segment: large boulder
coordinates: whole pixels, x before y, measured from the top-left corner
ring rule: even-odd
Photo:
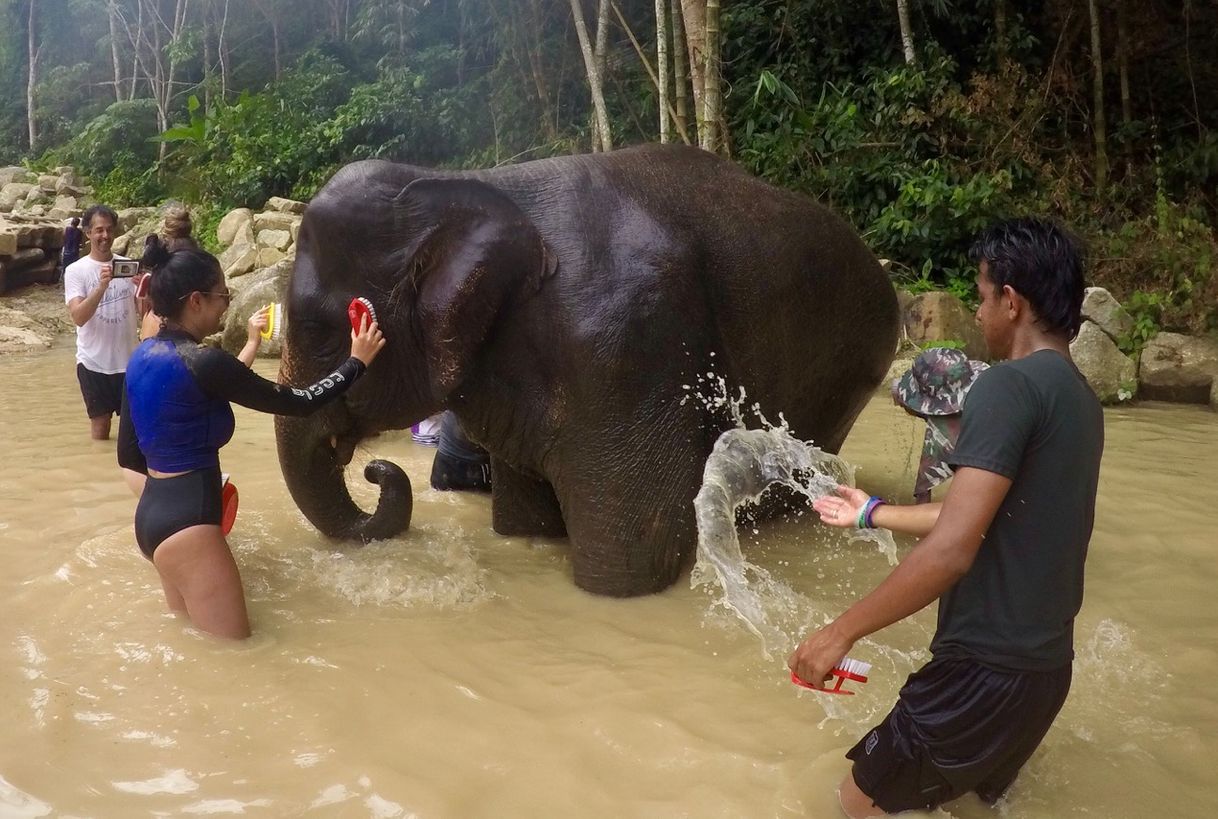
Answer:
[[[307,207],[307,203],[278,197],[271,197],[266,204],[266,209],[272,211],[276,211],[284,213],[303,214]]]
[[[229,284],[234,296],[227,313],[226,325],[221,338],[221,347],[235,355],[242,349],[248,338],[248,322],[251,315],[271,302],[282,304],[285,300],[288,280],[292,267],[291,260],[285,260],[271,267],[262,269]],[[281,323],[280,337],[263,342],[259,350],[259,356],[278,357],[282,348],[282,329],[287,325]]]
[[[1106,404],[1115,403],[1133,398],[1137,390],[1135,361],[1122,353],[1112,338],[1096,323],[1085,320],[1077,337],[1070,345],[1071,356],[1100,400]]]
[[[0,212],[12,212],[18,203],[23,203],[31,190],[35,189],[35,185],[27,182],[10,182],[0,187]]]
[[[287,230],[266,229],[258,231],[256,236],[257,244],[263,248],[272,248],[279,251],[285,252],[292,243],[290,232]]]
[[[1119,343],[1131,335],[1134,325],[1133,318],[1106,289],[1099,287],[1090,287],[1086,289],[1082,309],[1083,319],[1093,322],[1115,342]]]
[[[37,178],[23,167],[17,166],[7,166],[0,169],[0,187],[13,182],[19,182],[28,183]]]
[[[292,225],[301,221],[302,217],[287,213],[271,212],[265,212],[254,215],[253,219],[255,232],[260,232],[264,230],[278,230],[289,231]]]
[[[18,236],[16,228],[7,224],[0,224],[0,257],[10,256],[17,252],[18,245]]]
[[[1211,338],[1197,338],[1174,333],[1159,333],[1148,342],[1141,354],[1139,370],[1141,396],[1148,399],[1192,403],[1207,403],[1213,406],[1218,405],[1218,340]]]
[[[223,253],[220,260],[225,277],[230,280],[247,274],[254,270],[258,263],[260,257],[258,248],[252,244],[232,247]]]
[[[902,313],[905,332],[909,340],[921,348],[940,341],[957,341],[963,343],[963,350],[970,359],[987,360],[988,354],[983,334],[974,319],[974,313],[957,297],[944,291],[932,291],[915,296]]]
[[[249,208],[238,208],[231,211],[222,218],[217,228],[217,238],[220,244],[227,247],[233,244],[239,235],[244,235],[244,228],[252,223],[253,213]]]
[[[19,206],[28,210],[37,205],[50,205],[53,201],[54,193],[40,186],[32,186],[25,198],[23,207],[19,202]]]
[[[287,255],[283,252],[274,248],[264,247],[258,248],[258,267],[272,267],[287,258]]]
[[[151,222],[151,228],[148,232],[156,231],[155,219],[160,218],[156,207],[131,207],[117,210],[118,222],[118,230],[120,234],[131,232],[143,222]]]

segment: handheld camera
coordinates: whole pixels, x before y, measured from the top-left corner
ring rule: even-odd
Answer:
[[[138,275],[140,271],[140,262],[137,260],[122,260],[116,259],[111,262],[112,278],[132,278]]]

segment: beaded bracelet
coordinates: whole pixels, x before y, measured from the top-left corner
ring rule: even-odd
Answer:
[[[882,499],[876,496],[871,496],[860,509],[856,524],[857,528],[861,529],[866,528],[875,528],[872,519],[872,515],[876,507],[885,503]]]
[[[872,502],[870,504],[865,517],[865,521],[867,528],[877,528],[873,520],[874,511],[881,505],[885,505],[885,501],[880,498],[876,497],[871,499]]]

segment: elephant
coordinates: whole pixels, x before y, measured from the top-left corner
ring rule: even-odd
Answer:
[[[412,505],[409,480],[397,465],[376,459],[365,468],[365,478],[381,485],[377,509],[369,515],[352,502],[343,471],[360,441],[385,430],[403,429],[442,409],[453,410],[471,439],[491,453],[492,528],[502,535],[568,537],[574,583],[588,592],[626,598],[669,588],[695,555],[697,533],[692,503],[716,438],[734,422],[722,408],[691,396],[690,385],[710,372],[773,417],[781,412],[792,434],[834,453],[888,369],[896,348],[899,324],[895,289],[873,253],[842,218],[806,197],[765,184],[728,160],[690,146],[644,145],[606,153],[558,157],[476,172],[435,170],[378,160],[359,161],[341,168],[306,206],[285,302],[289,320],[279,379],[290,384],[310,384],[345,359],[350,330],[346,305],[357,295],[372,301],[388,344],[342,400],[307,418],[276,417],[277,448],[286,485],[304,515],[328,537],[365,541],[390,537],[408,527]]]

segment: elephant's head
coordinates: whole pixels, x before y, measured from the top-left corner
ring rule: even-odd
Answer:
[[[382,487],[376,513],[366,515],[351,499],[342,473],[360,440],[387,429],[404,429],[441,409],[477,365],[477,355],[490,336],[500,312],[531,279],[538,282],[546,267],[546,250],[533,224],[510,199],[484,183],[462,178],[424,178],[417,169],[376,161],[357,163],[341,170],[310,203],[299,231],[296,262],[288,289],[288,323],[280,380],[300,386],[322,378],[349,355],[351,333],[346,309],[352,298],[362,296],[371,300],[388,343],[366,373],[343,398],[307,418],[276,417],[279,457],[285,481],[295,501],[311,522],[327,535],[365,541],[392,536],[408,527],[411,507],[410,485],[403,471],[387,461],[371,461],[364,474]]]

